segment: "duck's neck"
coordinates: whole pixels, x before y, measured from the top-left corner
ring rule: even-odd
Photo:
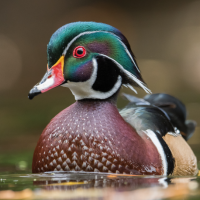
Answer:
[[[107,102],[113,104],[111,105],[117,106],[117,101],[118,95],[120,90],[117,91],[117,92],[110,97],[106,99],[86,99],[78,100],[77,102],[81,103],[82,101],[83,103],[86,102],[95,103],[100,102],[98,103],[103,103]]]

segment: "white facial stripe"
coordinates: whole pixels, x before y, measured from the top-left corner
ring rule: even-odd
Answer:
[[[133,58],[123,42],[121,41],[120,37],[119,37],[113,33],[106,31],[87,31],[89,32],[85,32],[81,33],[75,37],[69,42],[67,46],[64,50],[62,55],[66,55],[67,52],[70,47],[74,41],[75,41],[82,36],[85,35],[96,33],[100,32],[107,33],[114,35],[119,41],[124,48],[126,52],[131,59],[135,66],[139,73],[140,71]]]
[[[88,32],[83,32],[78,35],[71,40],[68,44],[66,48],[64,49],[63,54],[64,55],[66,55],[67,52],[70,47],[74,41],[75,41],[80,37],[84,35],[93,34],[93,33],[102,32],[109,33],[116,36],[117,37],[119,37],[114,34],[109,32],[103,31],[86,31]]]
[[[52,76],[51,77],[46,79],[46,81],[41,84],[40,83],[37,87],[36,85],[36,88],[41,91],[48,88],[54,84],[54,75]]]
[[[125,45],[121,40],[122,39],[117,39],[120,41],[128,55],[131,59],[135,66],[138,71],[139,73],[140,71],[136,63],[130,53]]]
[[[137,94],[137,92],[130,84],[126,84],[127,88],[128,87]]]
[[[167,168],[168,168],[166,156],[164,152],[163,148],[158,139],[156,135],[152,130],[148,129],[145,131],[144,132],[151,140],[154,144],[158,151],[158,152],[160,155],[162,161],[163,167],[163,175],[167,175]]]
[[[122,81],[122,77],[118,75],[118,79],[114,86],[110,91],[106,92],[95,91],[92,87],[97,77],[97,72],[98,66],[97,62],[95,58],[92,59],[93,67],[93,72],[89,80],[88,80],[84,82],[68,82],[62,85],[62,86],[67,87],[70,89],[75,97],[76,100],[79,100],[87,98],[98,99],[104,99],[108,98],[118,91],[117,90],[121,87]]]
[[[131,79],[135,82],[142,88],[144,89],[146,93],[151,93],[151,90],[146,87],[143,82],[142,83],[139,79],[138,80],[136,76],[130,73],[130,72],[123,68],[123,66],[121,65],[115,60],[110,57],[103,54],[98,54],[103,56],[107,58],[108,58],[114,62],[120,69],[122,71]],[[130,88],[130,84],[126,85],[135,92],[136,90],[131,86]]]

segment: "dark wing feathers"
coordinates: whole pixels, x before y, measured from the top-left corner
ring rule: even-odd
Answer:
[[[159,109],[153,106],[149,105],[135,105],[134,103],[130,103],[127,107],[120,111],[121,116],[125,119],[125,121],[132,125],[136,130],[136,131],[140,131],[149,129],[156,133],[161,134],[159,135],[163,136],[169,132],[174,132],[174,128],[173,126],[164,113]]]
[[[161,133],[161,135],[165,135],[167,132],[165,131],[171,132],[175,132],[176,128],[180,131],[185,140],[187,140],[191,137],[194,132],[197,123],[191,120],[186,120],[186,116],[187,114],[185,106],[181,101],[174,97],[167,94],[159,93],[157,94],[147,95],[142,99],[127,94],[123,94],[124,97],[131,102],[127,106],[127,107],[120,112],[125,119],[129,118],[129,121],[131,117],[124,113],[131,113],[132,118],[137,118],[136,115],[140,117],[135,121],[141,120],[141,128],[148,128],[154,131],[159,130]],[[140,115],[136,114],[140,112]]]

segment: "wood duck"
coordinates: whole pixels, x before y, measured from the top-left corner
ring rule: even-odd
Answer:
[[[135,86],[142,88],[146,93],[151,93],[143,80],[134,56],[127,40],[123,34],[117,29],[107,24],[91,22],[76,22],[65,25],[60,28],[53,34],[47,47],[47,52],[48,60],[47,71],[41,81],[30,90],[29,95],[30,99],[39,94],[61,85],[69,88],[75,97],[76,102],[62,111],[52,119],[42,133],[37,144],[33,157],[32,172],[36,173],[50,171],[79,171],[96,172],[119,173],[139,175],[196,175],[198,171],[196,158],[191,149],[185,140],[189,138],[194,130],[196,124],[191,121],[186,121],[186,113],[184,105],[178,99],[166,94],[158,94],[148,95],[143,99],[139,99],[133,96],[125,95],[131,102],[128,106],[119,112],[116,106],[116,100],[121,86],[128,87],[136,93]]]

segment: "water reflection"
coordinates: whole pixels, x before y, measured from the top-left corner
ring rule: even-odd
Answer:
[[[57,174],[51,173],[46,173],[48,174],[45,178],[41,177],[39,180],[35,180],[33,184],[38,185],[45,188],[45,189],[52,190],[56,189],[63,190],[67,190],[80,188],[110,188],[108,187],[126,190],[134,189],[153,186],[162,186],[166,187],[167,182],[165,181],[167,178],[151,176],[147,177],[143,176],[118,175],[112,174],[92,173],[82,172],[84,173],[71,172],[69,173],[55,173]]]
[[[17,194],[17,198],[25,196],[31,199],[106,199],[133,199],[142,200],[174,198],[182,199],[183,198],[200,197],[199,183],[200,179],[197,177],[174,177],[152,176],[117,175],[115,174],[89,173],[84,172],[80,173],[75,172],[65,173],[53,173],[48,173],[41,174],[9,175],[0,175],[0,190],[5,190],[0,192],[0,199],[7,197],[4,195],[11,195],[9,189],[20,192],[12,192],[12,199],[14,199]]]

